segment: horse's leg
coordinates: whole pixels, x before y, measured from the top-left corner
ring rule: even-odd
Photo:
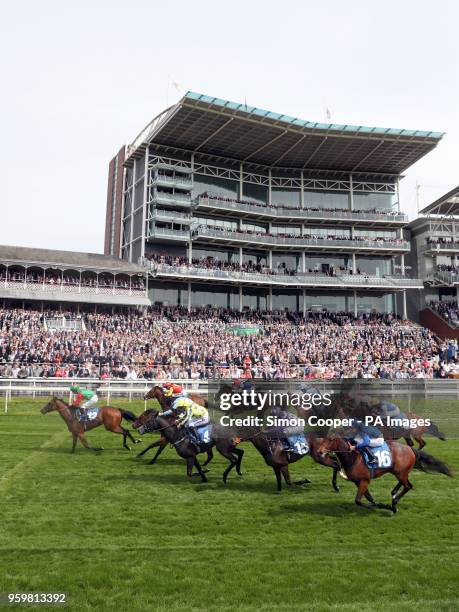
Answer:
[[[404,438],[408,446],[413,447],[414,445],[413,441],[412,441],[411,437],[405,437],[404,435]]]
[[[155,463],[158,458],[165,448],[166,448],[167,444],[163,444],[165,445],[160,445],[155,455],[151,461],[149,463],[150,465]]]
[[[207,458],[205,462],[203,463],[203,467],[205,467],[213,458],[213,451],[211,447],[207,452]]]
[[[279,467],[277,466],[273,466],[273,469],[276,477],[277,483],[277,490],[279,493],[282,489],[282,484],[281,471]]]
[[[86,449],[91,450],[96,452],[104,449],[100,447],[91,447],[85,437],[84,432],[81,432],[77,434],[77,436],[80,441]]]
[[[145,449],[136,455],[137,458],[142,457],[146,452],[155,447],[161,445],[161,439],[158,439],[145,448]]]
[[[361,500],[363,496],[367,493],[369,484],[369,481],[364,479],[365,480],[360,480],[357,484],[358,489],[357,492],[355,499],[355,503],[359,506],[368,509],[372,509],[375,507],[368,504],[363,503]]]
[[[282,474],[287,485],[290,486],[292,485],[292,482],[290,477],[288,465],[284,465],[280,468],[281,474]]]
[[[202,481],[203,482],[207,482],[207,478],[205,475],[204,471],[203,471],[199,462],[196,456],[194,456],[194,460],[192,465],[194,465],[197,469]]]
[[[371,503],[373,507],[376,507],[382,509],[392,510],[392,506],[391,505],[379,503],[375,501],[368,489],[364,494],[365,498]]]
[[[418,444],[418,450],[422,450],[422,449],[426,444],[422,436],[422,434],[418,435],[413,437]]]
[[[409,492],[413,487],[406,474],[405,476],[401,476],[398,485],[403,486],[403,490],[397,495],[392,495],[392,505],[388,507],[395,513],[397,512],[397,505],[401,498]],[[395,488],[399,488],[398,486]]]
[[[339,469],[337,468],[333,468],[332,485],[333,489],[337,492],[339,492],[340,489],[338,484],[337,483],[337,478],[339,471]]]
[[[72,432],[73,440],[72,448],[71,452],[74,453],[75,451],[76,446],[78,439],[78,435],[74,432]]]
[[[244,450],[236,447],[233,450],[233,454],[236,454],[237,458],[236,471],[238,475],[242,476],[241,469],[241,464],[244,454]]]
[[[222,453],[230,462],[226,469],[224,471],[222,477],[225,484],[227,483],[227,479],[230,472],[234,467],[237,467],[237,459],[235,459],[231,453]]]
[[[137,444],[142,442],[141,441],[140,439],[135,439],[131,433],[128,429],[126,429],[127,435],[133,444]]]

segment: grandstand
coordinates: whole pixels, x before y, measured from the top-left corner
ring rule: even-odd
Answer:
[[[114,257],[97,254],[22,247],[0,246],[0,299],[4,304],[23,305],[27,303],[40,306],[42,310],[50,307],[62,309],[62,305],[77,311],[88,306],[94,310],[109,306],[139,308],[149,306],[148,293],[148,279],[144,268]]]
[[[416,306],[420,313],[421,322],[433,330],[441,337],[454,338],[459,339],[459,330],[455,329],[458,312],[457,308],[459,293],[459,187],[456,187],[422,209],[417,219],[409,224],[412,240],[412,247],[411,258],[413,267],[424,281],[425,287]]]
[[[151,303],[192,308],[204,305],[221,308],[271,310],[287,309],[304,314],[310,310],[346,311],[354,314],[385,311],[407,316],[407,291],[423,289],[421,278],[408,275],[405,258],[410,251],[407,216],[400,210],[399,181],[402,172],[437,145],[442,133],[311,122],[188,91],[179,102],[156,117],[127,148],[122,147],[109,166],[105,253],[144,266],[150,276],[149,291]]]

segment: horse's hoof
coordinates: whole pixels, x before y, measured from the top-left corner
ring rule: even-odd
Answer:
[[[397,506],[395,505],[391,505],[393,506],[388,506],[388,510],[389,508],[395,515],[397,512]]]
[[[142,442],[142,440],[140,439],[136,439],[134,443],[137,444],[143,443]]]
[[[131,447],[127,446],[124,447],[124,448],[129,451],[131,450]]]

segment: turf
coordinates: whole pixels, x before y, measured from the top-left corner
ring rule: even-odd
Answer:
[[[208,484],[187,481],[184,462],[169,447],[153,467],[133,457],[142,448],[139,444],[132,452],[121,449],[121,438],[99,429],[87,434],[91,443],[105,446],[105,451],[96,457],[79,446],[76,455],[70,455],[71,438],[62,420],[56,414],[40,415],[37,409],[45,402],[17,398],[11,404],[8,414],[0,416],[0,591],[67,592],[69,610],[219,610],[405,611],[417,609],[437,611],[458,609],[457,590],[457,480],[415,472],[412,478],[415,489],[402,500],[397,516],[385,511],[365,511],[354,506],[355,486],[341,480],[341,493],[335,494],[330,487],[331,471],[306,458],[292,467],[293,477],[309,476],[313,484],[276,493],[273,474],[251,446],[247,444],[242,477],[232,476],[227,487],[220,481],[225,461],[217,456],[211,465]],[[427,451],[446,461],[453,469],[459,467],[459,440],[440,441],[428,437]],[[387,476],[372,483],[372,494],[381,501],[388,500],[394,477]],[[140,414],[144,403],[116,402]],[[449,410],[455,412],[457,402],[449,402]],[[39,610],[57,609],[40,605]]]

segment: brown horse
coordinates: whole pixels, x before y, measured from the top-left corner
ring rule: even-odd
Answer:
[[[340,466],[336,459],[329,455],[323,455],[319,450],[324,438],[318,436],[311,432],[307,433],[307,439],[310,457],[317,463],[333,469],[332,484],[333,489],[338,493],[340,489],[337,483],[337,478],[340,468]]]
[[[418,425],[418,427],[408,429],[400,427],[384,427],[380,428],[385,438],[390,438],[394,440],[401,438],[403,438],[410,447],[414,447],[413,438],[418,444],[418,450],[422,450],[426,443],[423,437],[423,433],[429,433],[433,436],[445,442],[446,438],[445,435],[440,431],[435,423],[431,422],[429,426],[425,425]],[[406,419],[419,421],[420,419],[414,412],[406,412]],[[401,417],[393,417],[397,419]]]
[[[131,433],[120,425],[122,418],[132,422],[137,418],[133,413],[115,407],[107,406],[100,407],[97,417],[94,420],[86,422],[80,422],[76,417],[76,408],[71,406],[61,399],[54,397],[40,410],[43,415],[53,411],[57,411],[66,423],[69,430],[73,437],[73,443],[71,452],[74,453],[78,439],[87,450],[99,451],[104,449],[101,447],[91,447],[85,437],[85,432],[103,425],[107,431],[123,435],[123,447],[130,450],[126,442],[127,437],[135,444],[140,443],[142,440],[135,440]]]
[[[387,441],[392,454],[392,466],[388,468],[377,468],[369,470],[361,453],[354,448],[349,441],[338,437],[332,437],[323,439],[317,451],[324,457],[334,455],[348,478],[357,486],[357,493],[355,499],[355,504],[369,509],[378,508],[388,509],[396,514],[398,502],[413,486],[407,477],[413,468],[428,472],[442,473],[448,476],[452,476],[450,469],[444,463],[428,454],[405,445],[392,441]],[[391,492],[391,504],[385,504],[377,503],[373,498],[368,489],[370,482],[373,478],[377,478],[387,473],[392,473],[397,478],[398,482]],[[363,496],[371,503],[367,505],[361,501]],[[398,493],[401,487],[402,491]]]
[[[154,385],[144,396],[144,400],[147,401],[153,399],[157,400],[164,412],[170,407],[170,400],[165,395],[162,389],[159,385]],[[152,443],[136,456],[141,457],[152,448],[159,447],[155,455],[149,464],[154,464],[167,445],[168,442],[162,430],[160,433],[160,438]],[[189,394],[188,397],[197,403],[202,406],[207,407],[207,401],[197,394]],[[203,465],[204,468],[212,459],[213,455],[212,449],[209,449],[207,459]]]

